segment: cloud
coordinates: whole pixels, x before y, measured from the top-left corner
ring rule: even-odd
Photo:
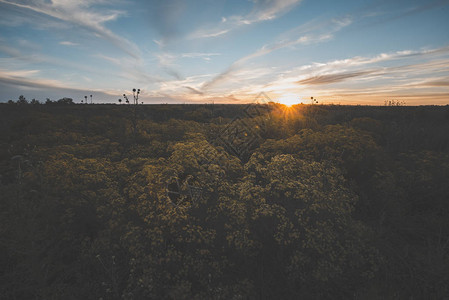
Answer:
[[[94,57],[104,60],[112,64],[120,70],[115,76],[123,78],[135,83],[142,84],[147,84],[163,82],[165,80],[158,75],[149,74],[143,67],[140,62],[130,58],[118,58],[112,57],[102,54],[95,54]]]
[[[444,70],[447,62],[446,59],[441,60],[437,57],[444,57],[448,55],[449,47],[441,47],[441,48],[421,50],[404,50],[388,53],[383,53],[370,57],[357,56],[349,58],[330,61],[322,63],[315,63],[298,67],[294,69],[290,70],[290,75],[301,76],[306,72],[309,76],[300,80],[306,80],[310,79],[313,82],[312,78],[316,78],[330,75],[343,73],[364,75],[374,75],[378,76],[388,74],[410,72],[416,74],[421,72],[428,73],[431,71]],[[386,67],[383,67],[379,64],[390,62],[395,62],[399,63],[405,60],[410,64]],[[363,74],[359,72],[367,72],[365,68],[369,65],[374,65],[377,64],[377,67],[370,67],[369,73]],[[418,61],[415,63],[409,63],[413,61]],[[421,60],[430,60],[424,62]],[[315,74],[312,76],[309,74]],[[318,83],[320,80],[316,80]]]
[[[165,43],[163,41],[159,40],[153,39],[153,42],[159,46],[159,48],[163,48],[165,47]]]
[[[80,44],[68,41],[63,41],[59,42],[60,45],[71,46],[76,46]]]
[[[184,78],[181,72],[176,69],[177,65],[176,61],[182,58],[201,58],[206,61],[210,60],[210,57],[215,56],[222,55],[219,53],[212,53],[192,52],[188,53],[174,54],[166,52],[164,52],[155,55],[158,61],[160,67],[164,72],[177,80],[183,80]]]
[[[241,24],[249,24],[262,21],[271,20],[276,18],[292,9],[293,7],[301,2],[301,0],[254,0],[255,5],[251,13],[241,18]]]
[[[65,84],[59,81],[55,80],[43,79],[39,79],[29,78],[29,76],[32,76],[40,72],[37,70],[13,71],[0,70],[0,83],[21,88],[44,89],[54,88],[61,89],[69,89],[73,90],[75,88],[70,88]]]
[[[218,53],[201,53],[195,52],[197,53],[182,53],[181,56],[183,58],[201,58],[213,56],[218,56],[222,54]]]
[[[429,88],[446,89],[446,91],[449,87],[449,76],[445,76],[441,77],[435,77],[431,78],[419,79],[413,82],[413,81],[403,86],[405,86],[415,88]],[[448,64],[449,66],[449,62],[448,60]]]
[[[204,95],[204,93],[192,87],[188,86],[185,86],[183,87],[189,90],[195,94],[202,95]]]
[[[449,103],[449,95],[448,91],[449,83],[449,54],[443,46],[442,48],[415,51],[407,50],[390,53],[384,53],[370,57],[356,57],[322,63],[316,63],[299,67],[279,76],[277,80],[270,83],[270,90],[282,93],[289,92],[294,92],[300,95],[306,93],[333,102],[346,101],[362,103],[380,103],[388,97],[403,97],[407,100],[407,104],[420,103],[428,101],[433,104],[440,104]],[[345,80],[357,80],[357,84],[345,84]],[[321,85],[329,85],[324,89]],[[339,86],[332,85],[340,82]],[[437,97],[431,99],[430,95]]]
[[[41,71],[37,70],[20,70],[12,71],[4,70],[0,70],[0,76],[5,77],[22,77],[35,75],[39,73]]]
[[[445,81],[428,81],[421,84],[421,86],[430,87],[449,87],[449,79]]]
[[[115,20],[125,12],[115,10],[97,10],[93,7],[97,4],[103,4],[105,1],[97,0],[71,1],[69,0],[55,0],[51,1],[39,0],[31,0],[23,2],[2,0],[0,2],[6,4],[20,8],[30,10],[56,19],[63,22],[68,22],[86,29],[103,39],[108,41],[129,55],[135,58],[140,58],[140,51],[137,46],[126,39],[114,33],[105,27],[104,23]]]
[[[279,41],[271,44],[265,45],[255,52],[241,58],[233,63],[224,71],[211,80],[203,85],[202,89],[208,89],[221,83],[226,81],[239,69],[247,62],[251,60],[268,54],[274,51],[288,47],[299,45],[306,45],[324,42],[333,38],[334,34],[345,27],[350,25],[351,21],[349,17],[344,17],[340,19],[334,19],[319,26],[310,26],[310,23],[305,26],[300,26],[300,27],[283,34],[279,39]]]
[[[185,97],[184,99],[202,98],[207,97],[206,93],[202,92],[199,88],[206,79],[210,78],[213,74],[204,74],[202,75],[190,76],[184,79],[180,80],[163,81],[159,83],[159,87],[151,91],[153,96],[164,96],[170,95],[177,98],[181,98]]]
[[[1,42],[0,43],[0,52],[2,52],[6,54],[11,57],[21,57],[23,56],[21,52],[18,49],[10,47],[5,44]]]
[[[202,38],[213,38],[224,35],[231,31],[233,29],[224,29],[222,30],[213,30],[215,31],[205,30],[207,31],[200,30],[194,33],[189,37],[193,39]]]
[[[206,28],[200,29],[192,33],[189,37],[190,39],[207,38],[212,38],[224,35],[240,27],[266,21],[273,20],[286,13],[299,4],[303,0],[253,0],[253,6],[252,11],[245,15],[235,15],[227,17],[222,17],[218,27],[210,29],[210,25]]]
[[[181,16],[185,9],[185,1],[181,0],[150,0],[145,2],[147,9],[146,11],[148,16],[147,20],[152,28],[154,28],[161,38],[161,40],[157,42],[159,46],[165,46],[166,43],[175,37],[179,35],[179,24],[181,20]]]
[[[37,53],[22,52],[17,49],[9,47],[0,41],[0,52],[6,53],[9,57],[0,58],[0,64],[3,69],[8,69],[13,70],[30,68],[30,65],[35,65],[41,68],[43,64],[47,66],[42,71],[42,76],[49,75],[44,71],[50,66],[56,66],[64,70],[62,77],[68,79],[73,84],[74,82],[81,87],[86,84],[85,76],[87,73],[92,80],[86,83],[90,86],[97,87],[104,83],[104,78],[109,78],[106,84],[114,84],[111,82],[117,82],[121,85],[132,85],[137,84],[141,86],[162,82],[164,79],[158,75],[149,74],[140,61],[128,56],[120,57],[113,57],[102,54],[93,54],[92,57],[96,60],[95,64],[58,58]],[[99,62],[99,58],[113,65],[105,68],[96,66]],[[77,81],[76,78],[84,80],[81,82]],[[77,76],[76,74],[82,74],[82,76]],[[51,71],[50,76],[54,76]],[[23,84],[28,84],[25,80]],[[73,73],[75,78],[71,77]],[[87,60],[92,62],[92,59]]]
[[[11,68],[16,69],[22,67],[28,68],[30,64],[45,64],[64,68],[64,70],[69,71],[78,70],[99,75],[103,77],[111,74],[104,70],[91,65],[73,61],[31,52],[22,52],[18,49],[10,47],[0,41],[0,51],[8,55],[10,57],[0,58],[2,67],[6,69]],[[134,76],[138,79],[149,80],[149,76],[140,70],[138,65],[135,67],[126,69],[126,72],[119,72],[115,75],[118,77],[128,78]],[[95,56],[116,64],[117,66],[125,68],[136,65],[135,59],[129,58],[114,59],[103,55]]]
[[[57,99],[68,96],[76,100],[77,99],[81,100],[87,94],[94,94],[94,98],[96,102],[111,102],[111,97],[115,101],[117,96],[122,94],[122,90],[105,90],[86,88],[80,88],[58,80],[47,79],[43,78],[34,78],[33,76],[39,75],[40,71],[36,70],[10,71],[0,69],[0,87],[2,91],[2,100],[11,99],[17,96],[18,93],[24,94],[28,91],[32,91],[32,98],[45,99],[51,94],[53,99]]]
[[[182,80],[184,78],[182,74],[173,68],[166,66],[164,66],[163,69],[167,74],[178,80]]]
[[[331,74],[316,76],[311,77],[297,81],[298,84],[311,85],[318,85],[323,84],[336,83],[351,78],[362,76],[373,73],[373,71],[357,71],[355,72],[346,72]]]
[[[161,54],[156,54],[156,57],[158,61],[159,65],[159,66],[164,72],[177,80],[182,80],[183,76],[180,72],[175,69],[175,63],[174,63],[177,58],[177,56],[166,52],[162,52]]]
[[[370,17],[376,17],[372,20],[369,18],[367,18],[367,22],[359,25],[362,27],[367,27],[374,26],[379,24],[383,24],[394,21],[404,18],[427,11],[446,6],[449,4],[449,1],[445,0],[435,0],[433,1],[420,1],[423,3],[420,5],[415,5],[411,2],[405,9],[402,6],[401,9],[397,10],[390,6],[392,4],[396,4],[396,1],[392,2],[387,1],[376,3],[376,6],[388,5],[389,7],[383,8],[383,11],[375,11],[370,13],[369,15],[365,14],[365,16]]]

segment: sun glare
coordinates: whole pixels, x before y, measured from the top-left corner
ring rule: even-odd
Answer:
[[[279,103],[283,104],[289,107],[291,107],[291,106],[299,103],[299,98],[297,95],[291,94],[283,94],[279,99]]]

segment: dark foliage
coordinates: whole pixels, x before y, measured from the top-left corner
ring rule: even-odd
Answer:
[[[449,107],[407,107],[399,105],[379,107],[300,105],[289,108],[273,103],[261,105],[73,105],[72,99],[48,100],[44,106],[21,97],[16,103],[0,104],[0,254],[0,299],[444,299],[449,293]]]

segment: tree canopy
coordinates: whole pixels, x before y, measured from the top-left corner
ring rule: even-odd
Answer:
[[[0,295],[6,299],[311,299],[420,298],[441,299],[449,294],[449,217],[449,145],[448,107],[348,107],[298,104],[290,109],[271,103],[261,107],[231,105],[99,105],[0,105],[0,118],[4,127],[0,134],[0,250]],[[73,104],[73,99],[64,98],[52,103]]]

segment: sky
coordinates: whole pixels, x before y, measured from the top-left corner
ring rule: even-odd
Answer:
[[[449,105],[449,0],[231,0],[134,0],[0,0],[0,102],[18,99],[19,95],[43,101],[47,98],[56,100],[67,96],[78,102],[91,95],[94,103],[118,102],[124,93],[132,97],[132,88],[141,88],[140,103],[246,103],[257,101],[263,92],[263,101],[269,100],[286,104],[309,103],[312,96],[323,104],[341,104],[382,105],[386,99],[403,101],[408,105]]]

